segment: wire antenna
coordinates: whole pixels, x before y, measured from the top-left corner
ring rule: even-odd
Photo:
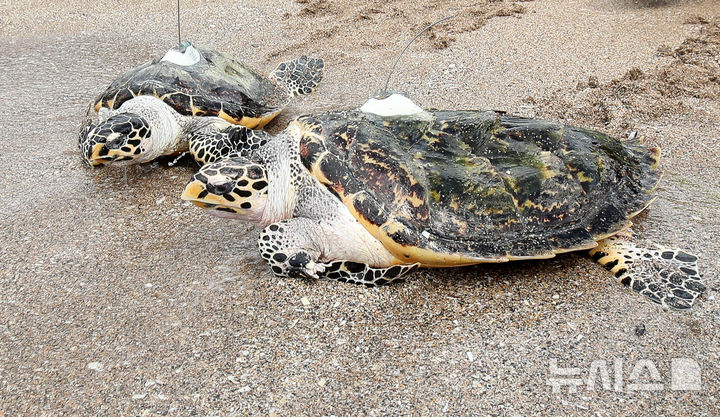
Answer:
[[[178,45],[181,45],[182,43],[181,36],[181,32],[180,13],[180,0],[177,0],[177,23],[178,41]]]
[[[434,26],[444,21],[448,20],[457,16],[457,13],[440,19],[432,23],[424,28],[413,37],[405,46],[396,59],[388,75],[383,91],[385,93],[387,93],[390,80],[400,59],[405,52],[414,42],[418,38],[425,32]]]

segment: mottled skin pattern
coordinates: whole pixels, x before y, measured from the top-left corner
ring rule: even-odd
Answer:
[[[266,143],[269,137],[265,131],[253,130],[240,125],[229,125],[222,127],[214,127],[210,126],[218,123],[206,118],[195,119],[191,128],[193,132],[192,137],[189,141],[189,151],[196,161],[202,165],[214,162],[226,156],[233,155],[249,156]]]
[[[598,246],[590,251],[591,256],[613,274],[624,285],[656,302],[674,309],[687,309],[691,307],[695,299],[704,292],[706,288],[698,271],[697,257],[679,249],[670,249],[651,242],[645,247],[639,247],[621,234],[602,240]]]
[[[201,61],[191,65],[180,65],[157,58],[129,71],[117,79],[96,99],[94,108],[98,113],[98,122],[87,121],[81,130],[79,142],[82,157],[91,166],[105,165],[112,162],[131,163],[147,162],[161,155],[175,154],[189,150],[199,163],[208,163],[225,156],[230,144],[236,146],[246,139],[253,145],[260,142],[259,137],[249,137],[245,130],[235,127],[262,128],[277,115],[293,96],[311,93],[322,78],[324,65],[322,60],[303,57],[280,64],[267,79],[228,55],[197,46]],[[113,118],[131,111],[135,124],[143,123],[149,127],[141,144],[129,143],[130,139],[120,129],[112,138],[113,144],[107,147],[103,146],[118,124]]]
[[[358,111],[344,111],[297,118],[282,134],[269,140],[251,159],[232,158],[202,168],[186,188],[183,198],[202,206],[211,200],[214,207],[236,212],[230,217],[251,218],[234,209],[244,202],[226,198],[208,191],[200,176],[222,164],[239,168],[255,164],[266,167],[267,198],[252,216],[263,229],[259,242],[260,252],[278,276],[325,277],[366,284],[384,284],[408,271],[393,269],[393,265],[442,267],[514,260],[548,258],[564,252],[596,248],[593,256],[622,282],[653,300],[673,308],[688,308],[702,291],[695,257],[681,251],[666,249],[644,249],[612,236],[629,228],[630,219],[652,202],[652,193],[662,173],[657,169],[659,149],[644,146],[637,140],[622,141],[597,132],[548,122],[477,111],[436,111],[406,116],[383,117]],[[242,177],[225,176],[217,181],[238,184]],[[368,268],[381,270],[367,274]]]

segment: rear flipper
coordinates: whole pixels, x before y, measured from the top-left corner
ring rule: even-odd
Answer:
[[[285,85],[289,93],[293,96],[309,94],[315,89],[323,77],[324,60],[320,59],[304,56],[290,61],[281,63],[269,76],[274,79],[281,85]]]
[[[200,165],[211,163],[228,156],[233,155],[248,157],[267,142],[268,134],[264,131],[248,129],[244,126],[231,124],[223,120],[198,120],[188,129],[189,145],[189,152]]]
[[[677,249],[670,249],[654,244],[648,244],[649,248],[635,246],[627,237],[614,236],[600,242],[598,247],[591,250],[590,254],[593,258],[616,276],[621,283],[631,288],[655,302],[674,309],[687,309],[691,307],[696,298],[706,290],[698,272],[697,257]]]

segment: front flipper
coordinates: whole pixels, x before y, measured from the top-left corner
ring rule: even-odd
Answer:
[[[303,56],[300,58],[281,63],[269,76],[280,84],[285,86],[290,94],[293,96],[305,95],[311,93],[317,86],[323,77],[324,60],[317,58],[310,58]]]
[[[650,244],[651,248],[639,247],[624,237],[614,236],[599,242],[599,246],[590,251],[591,256],[608,270],[612,272],[620,282],[655,302],[674,309],[689,309],[697,297],[706,290],[698,271],[697,257],[677,249],[670,249],[654,244]]]
[[[263,131],[250,129],[244,126],[231,124],[223,120],[200,120],[189,129],[188,136],[190,153],[200,165],[211,163],[228,156],[233,155],[248,157],[267,142],[269,137],[267,133]]]
[[[322,254],[322,237],[317,234],[317,223],[305,218],[294,218],[274,223],[264,228],[258,240],[258,244],[261,255],[270,265],[272,270],[276,276],[296,278],[324,278],[368,286],[383,285],[399,279],[405,274],[415,268],[419,264],[399,265],[383,268],[373,267],[367,264],[344,260],[336,260],[324,263],[318,261]]]
[[[350,261],[340,260],[324,264],[326,270],[319,276],[326,278],[349,283],[370,286],[379,286],[388,284],[395,281],[401,281],[403,276],[415,268],[420,264],[399,265],[383,268],[375,268],[365,264]]]

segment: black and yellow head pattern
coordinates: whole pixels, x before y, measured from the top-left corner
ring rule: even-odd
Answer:
[[[242,157],[232,157],[204,166],[195,174],[187,185],[181,198],[203,208],[208,209],[214,214],[220,216],[246,219],[251,220],[261,215],[266,204],[268,183],[265,167],[261,164],[254,162]]]
[[[130,161],[138,158],[146,152],[151,134],[150,126],[146,120],[134,113],[122,113],[111,117],[102,123],[89,125],[81,131],[79,139],[79,146],[83,159],[91,166],[100,166],[121,161]]]

